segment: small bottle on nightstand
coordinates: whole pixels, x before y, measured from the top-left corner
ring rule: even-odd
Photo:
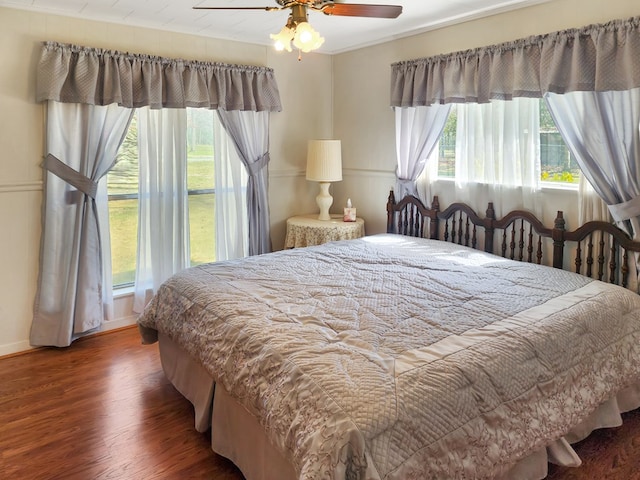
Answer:
[[[346,222],[355,222],[356,220],[356,208],[352,206],[351,200],[350,197],[347,201],[347,204],[345,209],[344,207],[344,212],[343,221]]]

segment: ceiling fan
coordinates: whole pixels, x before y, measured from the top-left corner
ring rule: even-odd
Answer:
[[[299,50],[305,53],[319,48],[325,40],[318,32],[314,30],[308,22],[307,9],[318,11],[331,16],[371,17],[378,18],[397,18],[402,12],[402,6],[391,5],[339,3],[331,0],[274,0],[280,6],[254,7],[241,7],[237,6],[217,7],[209,7],[197,6],[192,9],[211,10],[254,10],[277,11],[287,9],[291,10],[287,23],[279,33],[269,35],[274,41],[275,50],[284,50],[291,51],[291,42]]]

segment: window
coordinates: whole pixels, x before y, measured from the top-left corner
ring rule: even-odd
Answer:
[[[580,170],[574,157],[569,151],[552,119],[544,101],[539,101],[540,139],[540,163],[541,179],[542,183],[551,182],[558,185],[565,184],[577,184],[579,180]],[[457,126],[457,110],[455,104],[452,109],[439,142],[438,151],[438,178],[455,178],[455,161]]]
[[[570,152],[563,140],[546,106],[545,102],[540,100],[540,132],[541,166],[541,178],[542,182],[548,182],[576,184],[579,182],[580,170],[575,158]]]
[[[214,174],[213,116],[216,112],[211,110],[187,108],[188,124],[187,146],[188,150],[187,171],[187,182],[189,194],[189,214],[191,266],[215,261],[215,237],[214,214],[215,203]]]
[[[438,146],[439,151],[438,160],[438,178],[455,178],[455,154],[456,142],[457,120],[457,112],[456,105],[453,105],[445,126],[444,130],[440,138]]]
[[[107,186],[109,197],[109,222],[111,245],[113,285],[118,286],[133,284],[135,277],[138,213],[138,155],[137,132],[137,119],[135,115],[131,122],[125,139],[118,152],[118,161],[107,175]]]
[[[214,261],[215,257],[214,208],[215,202],[213,144],[213,116],[215,112],[210,110],[188,108],[187,113],[187,181],[189,197],[189,211],[191,266]],[[124,141],[119,150],[117,163],[107,176],[113,283],[114,287],[120,287],[133,285],[135,278],[138,230],[138,185],[139,177],[137,116],[134,116]]]

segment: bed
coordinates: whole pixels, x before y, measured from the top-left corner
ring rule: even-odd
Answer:
[[[194,404],[197,430],[211,429],[213,450],[235,462],[247,479],[375,479],[482,478],[544,479],[548,462],[577,466],[581,462],[569,444],[586,437],[593,429],[620,425],[620,413],[640,407],[640,295],[615,283],[629,284],[631,264],[640,248],[616,227],[598,221],[571,231],[565,230],[561,214],[548,229],[528,212],[514,212],[496,220],[490,204],[482,217],[463,203],[441,209],[436,197],[429,209],[413,196],[396,202],[391,193],[387,203],[388,233],[190,268],[166,281],[137,321],[144,344],[159,341],[163,368],[174,385]],[[565,263],[581,274],[563,270]]]

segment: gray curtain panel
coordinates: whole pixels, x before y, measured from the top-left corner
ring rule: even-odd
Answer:
[[[608,206],[614,220],[635,239],[640,239],[640,88],[622,91],[594,92],[575,92],[561,95],[549,93],[545,97],[550,112],[566,144],[575,157],[583,173],[598,194]]]
[[[269,132],[269,112],[227,111],[219,108],[217,112],[222,125],[229,134],[244,165],[249,176],[247,186],[247,205],[249,221],[249,256],[271,252],[268,194]]]
[[[29,343],[35,346],[67,346],[75,339],[100,327],[104,318],[101,244],[96,201],[97,183],[114,165],[118,149],[125,136],[133,111],[116,105],[103,106],[49,102],[47,110],[47,150],[49,154],[45,161],[43,227],[41,240],[40,271]]]
[[[416,181],[426,166],[427,160],[436,146],[444,128],[451,109],[450,105],[435,104],[427,107],[415,107],[395,108],[396,151],[397,161],[395,193],[396,197],[400,199],[407,195],[418,196]],[[422,198],[425,203],[430,202],[430,198]]]

